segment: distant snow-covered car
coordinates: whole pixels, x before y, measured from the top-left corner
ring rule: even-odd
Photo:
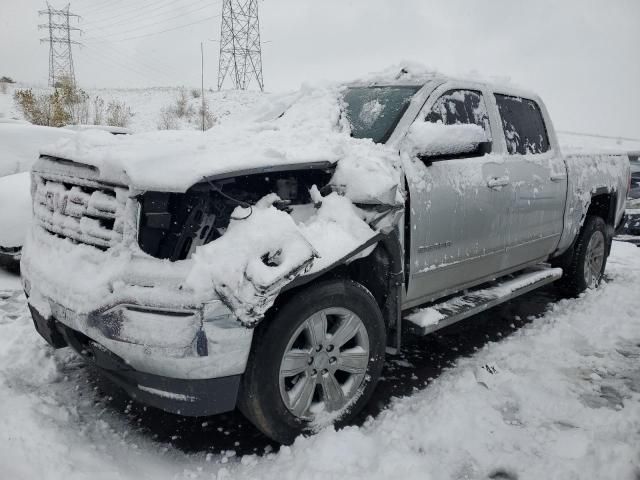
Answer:
[[[631,182],[625,211],[626,219],[622,233],[626,238],[623,239],[636,243],[640,243],[640,152],[630,152],[629,156],[631,168]]]
[[[56,142],[59,138],[72,138],[76,133],[70,130],[52,127],[33,125],[28,123],[19,123],[15,121],[0,122],[0,177],[17,173],[28,171],[34,162],[38,159],[40,148],[48,144]]]
[[[19,260],[21,250],[31,218],[30,175],[28,171],[0,178],[0,262],[9,263]]]
[[[128,135],[134,133],[131,129],[123,127],[112,126],[108,125],[67,125],[63,127],[63,128],[75,131],[100,130],[105,131],[114,135]]]
[[[29,169],[38,158],[40,148],[48,144],[53,143],[62,138],[70,138],[75,136],[75,132],[58,128],[33,125],[25,121],[3,119],[0,123],[0,261],[4,264],[12,264],[19,260],[21,249],[31,217]]]

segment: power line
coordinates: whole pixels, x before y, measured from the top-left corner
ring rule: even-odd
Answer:
[[[167,29],[155,32],[152,32],[142,35],[133,36],[125,38],[111,40],[114,42],[120,42],[143,38],[150,36],[158,35],[164,33],[188,27],[193,25],[200,24],[215,18],[219,18],[219,15],[212,15],[197,21]],[[99,40],[99,38],[94,37],[93,39]]]
[[[87,22],[87,24],[98,23],[106,21],[110,21],[115,20],[119,18],[126,17],[133,13],[145,10],[151,6],[156,6],[166,4],[164,5],[173,3],[172,0],[156,1],[158,0],[148,0],[148,3],[139,4],[134,8],[130,9],[122,8],[116,8],[116,14],[110,17],[106,17],[102,20]]]
[[[172,17],[173,18],[156,19],[152,16],[144,20],[143,22],[132,27],[131,22],[124,22],[117,27],[125,26],[128,23],[129,27],[122,31],[117,31],[110,30],[108,34],[118,36],[133,33],[139,33],[141,29],[144,29],[150,27],[157,27],[159,22],[170,20],[174,20],[183,17],[191,15],[197,12],[208,8],[212,8],[212,6],[207,0],[207,3],[199,8],[192,10],[186,11]],[[168,12],[164,12],[160,14],[162,15],[166,14]],[[150,19],[150,23],[146,22]]]
[[[95,52],[94,56],[99,58],[103,57],[112,59],[112,61],[117,63],[125,68],[135,71],[142,71],[146,70],[149,74],[149,77],[154,76],[154,77],[161,76],[172,83],[175,81],[173,72],[171,68],[167,69],[161,68],[147,63],[143,60],[137,58],[135,59],[129,59],[128,55],[122,50],[114,51],[115,46],[103,46],[95,44],[91,44],[88,48],[90,48]]]
[[[124,72],[135,74],[147,82],[157,80],[159,75],[146,73],[135,65],[128,63],[121,62],[121,59],[116,59],[115,57],[111,57],[105,54],[104,51],[100,51],[99,61],[97,56],[86,52],[82,52],[84,61],[88,60],[95,65],[97,65],[104,69],[106,63],[116,67]],[[170,80],[164,74],[165,80]],[[169,84],[173,83],[171,80]]]
[[[45,16],[49,22],[37,26],[40,30],[45,29],[48,31],[48,36],[39,40],[44,43],[49,43],[49,75],[48,84],[55,87],[60,82],[67,79],[74,87],[76,83],[74,66],[72,52],[72,45],[79,45],[79,43],[71,38],[73,32],[82,32],[79,28],[70,26],[70,18],[74,17],[79,20],[80,16],[69,12],[69,4],[63,9],[55,9],[47,2],[47,9],[38,11],[39,16]]]
[[[147,15],[137,16],[118,22],[115,28],[119,29],[124,26],[130,29],[132,24],[137,28],[144,28],[150,26],[143,23],[150,21],[154,23],[173,20],[177,18],[197,12],[207,8],[214,8],[210,0],[198,0],[198,1],[185,5],[181,7],[178,14],[175,13],[175,4],[168,5],[165,7],[170,7],[169,10],[156,9],[151,13]],[[200,7],[196,9],[188,10],[196,6]],[[99,23],[94,25],[94,27],[98,28]],[[104,28],[111,28],[102,26]],[[168,17],[165,15],[171,15]]]
[[[218,79],[218,91],[222,88],[227,77],[231,79],[235,88],[245,90],[254,78],[262,92],[264,90],[258,8],[258,0],[223,0],[221,28]]]
[[[100,5],[94,6],[94,8],[89,8],[87,11],[83,10],[84,17],[90,14],[92,15],[110,8],[119,7],[118,2],[120,5],[124,1],[129,1],[127,0],[111,0],[113,1],[106,2]]]
[[[640,138],[634,138],[618,136],[610,136],[598,134],[585,133],[581,132],[569,131],[561,130],[557,130],[557,133],[569,134],[570,135],[584,136],[598,138],[609,139],[629,141],[633,141],[640,142]]]
[[[135,62],[152,70],[158,71],[166,75],[172,76],[174,67],[159,61],[156,57],[152,56],[149,52],[145,52],[144,59],[136,58]],[[129,57],[132,53],[130,49],[126,49],[106,39],[101,41],[92,41],[86,42],[86,46],[93,49],[100,49],[104,48],[108,51],[112,51],[117,54],[122,59]]]
[[[122,22],[126,22],[132,19],[136,19],[145,18],[159,10],[169,7],[169,10],[174,9],[176,6],[181,7],[180,2],[184,0],[166,0],[162,1],[153,1],[149,4],[144,5],[139,5],[135,8],[126,10],[119,9],[116,15],[102,19],[89,22],[87,22],[87,25],[96,24],[104,24],[107,22],[118,25]],[[185,7],[191,6],[189,3]],[[200,0],[196,0],[197,4]]]
[[[87,39],[89,44],[96,46],[99,44],[108,44],[110,49],[119,51],[125,58],[131,54],[131,49],[126,47],[120,46],[114,43],[108,38],[102,36],[98,36],[93,38],[90,37]],[[174,71],[174,66],[168,64],[147,52],[145,52],[145,59],[155,64],[155,66],[165,71]],[[108,32],[99,27],[94,27],[104,32],[108,35]],[[142,60],[139,62],[145,64]]]

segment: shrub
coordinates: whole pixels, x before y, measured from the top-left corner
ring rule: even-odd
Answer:
[[[197,99],[201,97],[201,91],[197,89],[192,89],[191,92],[191,96],[195,99]]]
[[[130,108],[123,102],[113,100],[107,105],[106,112],[106,124],[112,126],[122,127],[126,127],[129,125],[130,121],[134,114],[132,113]]]
[[[189,105],[189,101],[186,92],[183,87],[179,92],[176,100],[175,107],[175,111],[176,115],[180,118],[186,117],[188,119],[192,116],[194,112],[192,107]]]
[[[83,90],[76,87],[68,79],[64,79],[57,83],[60,86],[55,90],[60,96],[63,106],[67,114],[70,123],[75,124],[85,124],[89,123],[90,112],[89,95]]]
[[[64,103],[58,90],[51,94],[43,93],[35,95],[31,89],[25,90],[18,90],[14,92],[14,100],[21,111],[26,120],[34,124],[39,125],[59,127],[69,123],[70,118],[68,113],[64,107]]]
[[[14,95],[14,100],[26,119],[33,124],[58,127],[70,124],[88,124],[90,120],[97,125],[107,125],[127,127],[133,115],[132,111],[124,102],[112,101],[108,104],[105,112],[105,102],[101,97],[97,96],[91,99],[85,91],[74,86],[69,82],[62,80],[52,93],[46,93],[34,94],[32,90],[15,90]]]
[[[0,83],[3,83],[12,84],[16,82],[10,77],[6,76],[2,76],[1,78],[0,76]]]
[[[157,126],[159,130],[174,130],[178,129],[178,125],[177,116],[174,108],[170,107],[161,108],[159,120]]]

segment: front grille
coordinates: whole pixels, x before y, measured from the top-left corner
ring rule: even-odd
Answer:
[[[53,235],[69,239],[75,242],[87,244],[105,250],[118,244],[123,239],[123,212],[126,199],[126,189],[109,186],[86,180],[56,176],[48,177],[42,174],[34,174],[33,196],[35,221],[45,230]]]

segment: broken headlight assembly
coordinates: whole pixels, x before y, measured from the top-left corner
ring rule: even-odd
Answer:
[[[146,192],[140,195],[138,199],[141,207],[138,229],[138,242],[141,249],[146,253],[154,257],[174,261],[190,258],[197,247],[215,240],[224,234],[235,208],[239,206],[246,207],[253,205],[267,194],[274,193],[281,199],[273,205],[277,208],[292,214],[297,206],[309,205],[313,204],[308,190],[314,185],[321,187],[328,183],[333,172],[331,167],[302,169],[293,171],[273,172],[239,176],[212,181],[206,180],[195,185],[184,193]]]

